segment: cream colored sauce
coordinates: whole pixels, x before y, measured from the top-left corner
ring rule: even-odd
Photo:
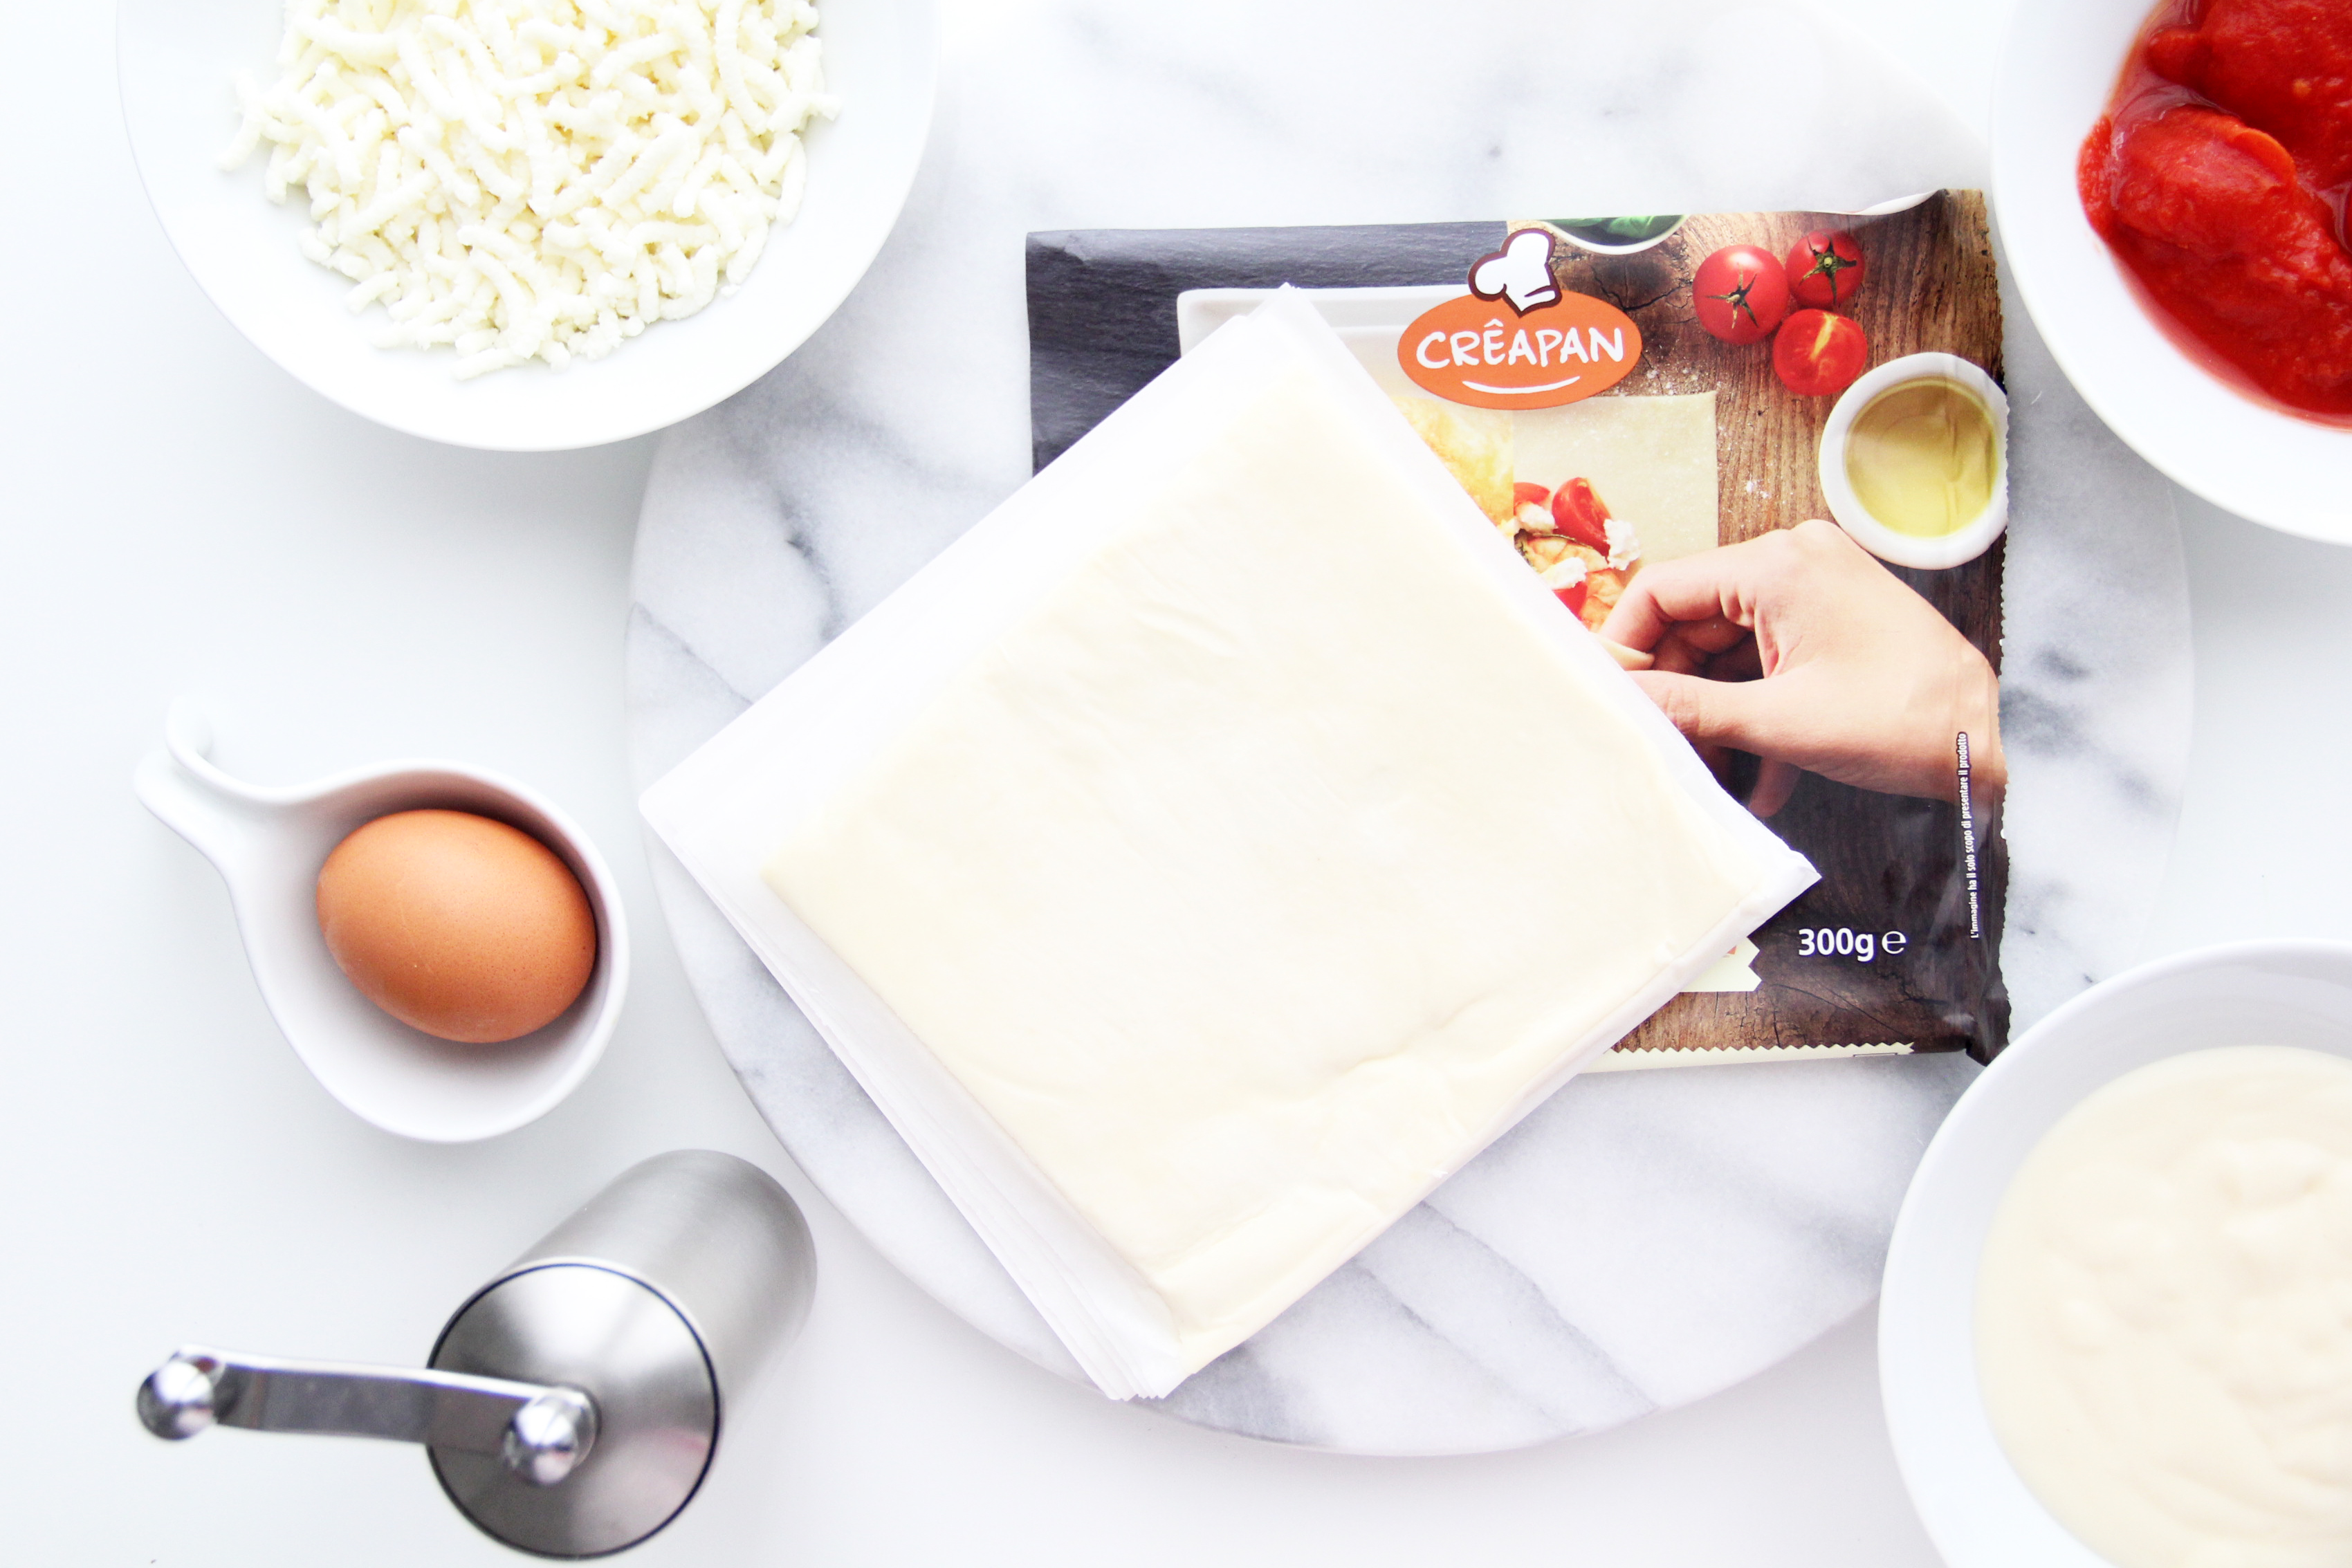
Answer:
[[[2037,1144],[2000,1201],[1981,1261],[1976,1319],[1979,1385],[2000,1444],[2025,1482],[2062,1524],[2120,1568],[2336,1568],[2352,1559],[2352,1062],[2314,1051],[2257,1045],[2189,1052],[2126,1074],[2086,1098]]]
[[[1894,532],[1918,538],[1940,538],[1958,531],[1979,517],[1991,498],[2000,464],[1994,422],[1980,400],[1958,383],[1940,377],[1898,384],[1871,401],[1854,420],[1848,432],[1845,462],[1848,481],[1870,515]]]

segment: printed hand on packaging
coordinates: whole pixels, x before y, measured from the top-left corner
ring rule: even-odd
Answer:
[[[1987,659],[1937,610],[1830,522],[1817,519],[1731,546],[1649,566],[1635,577],[1601,630],[1602,636],[1654,657],[1654,666],[1632,676],[1719,773],[1728,750],[1750,753],[1764,762],[1748,805],[1759,816],[1770,816],[1788,801],[1801,770],[1877,792],[1958,800],[1957,736],[1969,736],[1973,800],[1981,806],[1999,800],[2007,780],[1998,731],[1998,681]]]

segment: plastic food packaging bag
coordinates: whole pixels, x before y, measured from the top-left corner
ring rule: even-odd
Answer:
[[[1047,233],[1029,236],[1034,457],[1044,466],[1143,383],[1279,284],[1302,289],[1531,567],[1595,630],[1643,571],[1835,513],[1851,533],[1886,545],[1852,493],[1835,497],[1847,445],[1824,446],[1846,396],[1820,389],[1927,354],[1951,355],[1993,425],[1992,501],[2005,509],[2000,303],[1981,194],[1946,190],[1874,215],[1761,213],[1331,228]],[[1822,879],[1594,1065],[1628,1067],[1957,1050],[1987,1061],[2006,1043],[2009,1007],[1999,962],[2007,870],[1996,752],[1985,735],[1930,737],[1946,766],[1928,793],[1889,792],[1804,771],[1769,824],[1821,870]],[[1938,565],[1880,564],[1921,596],[1998,672],[2004,551],[1996,517],[1991,537],[1955,535]],[[1751,800],[1763,780],[1758,758],[1734,752],[1720,760],[1732,792]],[[1743,246],[1780,264],[1769,277],[1725,263]]]

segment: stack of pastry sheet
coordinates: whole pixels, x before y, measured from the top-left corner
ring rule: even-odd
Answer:
[[[646,796],[645,813],[799,1003],[1101,1387],[1115,1397],[1161,1394],[1270,1321],[1812,880],[1812,869],[1733,802],[1590,635],[1543,590],[1312,309],[1284,295],[1181,361]]]

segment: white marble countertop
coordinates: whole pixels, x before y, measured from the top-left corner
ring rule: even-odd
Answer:
[[[810,1208],[826,1270],[806,1338],[728,1439],[708,1492],[638,1563],[1548,1562],[1900,1567],[1934,1562],[1895,1478],[1879,1415],[1867,1313],[1759,1379],[1601,1437],[1449,1461],[1364,1460],[1273,1448],[1113,1406],[1036,1371],[939,1306],[879,1258],[794,1173],[728,1072],[667,946],[637,836],[622,734],[621,647],[630,543],[649,444],[546,459],[461,454],[381,433],[305,393],[236,338],[182,272],[141,199],[114,110],[108,6],[72,0],[15,18],[23,74],[0,110],[14,148],[73,149],[73,162],[12,158],[5,176],[20,241],[0,252],[14,312],[0,353],[0,472],[7,476],[0,679],[13,745],[0,840],[0,970],[8,1008],[0,1107],[0,1322],[18,1354],[16,1413],[0,1444],[9,1556],[39,1563],[413,1564],[515,1562],[456,1519],[415,1453],[376,1445],[220,1436],[180,1448],[152,1442],[129,1415],[135,1379],[183,1338],[347,1358],[415,1359],[465,1291],[623,1165],[671,1145],[727,1147],[776,1170]],[[208,699],[227,765],[279,782],[395,753],[445,752],[518,774],[572,810],[613,856],[641,937],[638,983],[612,1053],[581,1093],[540,1124],[481,1146],[434,1149],[375,1134],[326,1099],[276,1036],[243,966],[218,879],[131,799],[128,775],[179,692]],[[2352,553],[2285,538],[2185,502],[2199,700],[2180,836],[2142,953],[2259,934],[2352,936],[2352,833],[2336,804],[2352,737],[2332,719],[2352,649]],[[1969,114],[1979,114],[1990,47],[1925,0],[1836,0]]]
[[[1619,96],[1528,95],[1522,66],[1468,34],[1433,37],[1410,63],[1381,43],[1334,45],[1328,78],[1299,91],[1291,67],[1315,24],[1295,10],[1234,51],[1190,57],[1194,27],[1240,35],[1251,0],[1203,0],[1183,15],[1129,13],[1107,47],[1087,0],[1058,0],[981,29],[950,20],[931,147],[907,212],[856,298],[785,366],[662,437],[639,518],[626,664],[634,763],[649,784],[1017,486],[1030,465],[1023,235],[1076,225],[1203,227],[1612,210],[1645,191],[1677,211],[1779,204],[1848,210],[1984,177],[1982,148],[1864,34],[1780,0],[1681,0],[1632,18],[1588,0],[1487,0],[1485,26],[1542,58],[1605,53]],[[1874,1298],[1894,1215],[1927,1138],[1977,1069],[1957,1055],[1903,1061],[1757,1063],[1583,1078],[1558,1093],[1263,1331],[1157,1402],[1168,1414],[1216,1429],[1357,1454],[1461,1454],[1592,1433],[1700,1399],[1778,1362]],[[2168,484],[2090,415],[2012,301],[2005,362],[2014,408],[2003,686],[2011,882],[2004,963],[2021,1029],[2123,961],[2142,927],[2177,815],[2189,703],[2186,590]],[[678,954],[729,1059],[792,1158],[866,1238],[925,1289],[998,1340],[1066,1377],[1072,1360],[877,1108],[664,850],[654,852],[657,888]],[[1722,51],[1727,32],[1769,38],[1775,85],[1850,80],[1840,116],[1779,127],[1770,156],[1712,157],[1747,126],[1759,61]],[[1444,81],[1430,123],[1499,125],[1501,155],[1454,136],[1418,136],[1402,157],[1365,161],[1392,103],[1427,78]],[[1181,144],[1151,144],[1152,126],[1198,125]],[[1082,147],[1087,126],[1108,127],[1113,147]],[[1372,38],[1399,18],[1366,11]]]

